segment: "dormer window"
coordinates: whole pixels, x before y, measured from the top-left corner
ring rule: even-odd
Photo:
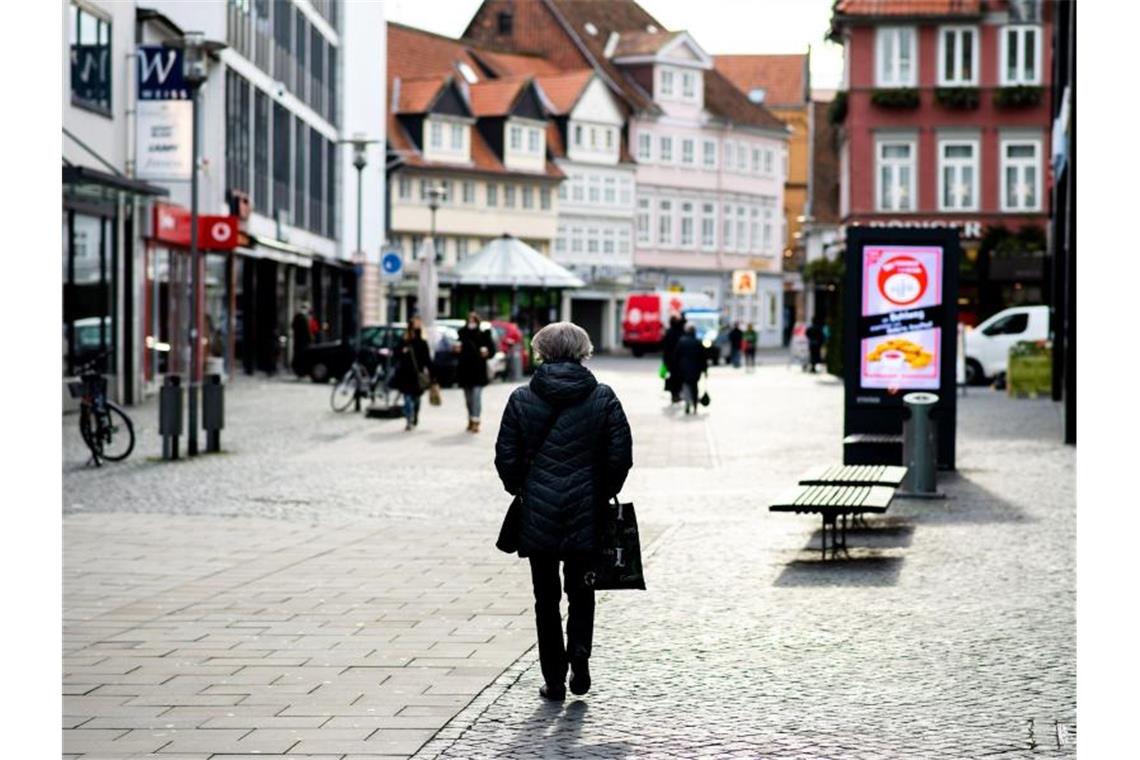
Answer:
[[[441,149],[443,146],[443,124],[436,122],[432,122],[429,124],[430,136],[430,147],[434,149]]]
[[[660,75],[660,95],[663,97],[672,97],[674,92],[674,75],[672,71],[668,69],[662,69]]]
[[[503,35],[509,35],[513,33],[513,14],[508,11],[504,11],[497,14],[497,24],[498,34]]]
[[[509,145],[511,150],[516,151],[521,151],[522,147],[522,127],[518,126],[509,126]]]
[[[695,97],[695,76],[693,72],[689,71],[682,72],[682,97],[686,99],[691,99]]]
[[[545,133],[541,122],[529,120],[513,120],[505,126],[506,138],[505,162],[508,168],[539,172],[542,168],[545,155]]]
[[[465,120],[431,114],[424,121],[424,150],[425,158],[430,161],[457,162],[467,162],[470,154],[469,123]]]

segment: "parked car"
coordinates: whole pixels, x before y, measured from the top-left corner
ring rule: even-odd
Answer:
[[[1042,305],[1033,305],[1008,308],[992,316],[974,328],[967,328],[964,338],[965,349],[966,379],[968,384],[984,384],[995,379],[1001,381],[1006,374],[1010,347],[1020,341],[1030,341],[1047,340],[1049,336],[1049,307]]]
[[[441,328],[436,353],[437,373],[448,381],[448,385],[454,384],[458,361],[458,355],[451,352],[451,346],[458,342],[458,330],[467,324],[465,319],[438,319],[435,324]],[[501,347],[491,358],[493,377],[506,377],[506,356]],[[500,346],[496,325],[491,322],[483,321],[480,325],[481,329],[491,331],[495,345]]]
[[[356,355],[354,338],[350,337],[334,341],[326,341],[310,345],[301,356],[297,368],[300,376],[308,375],[314,383],[323,383],[331,379],[339,379],[351,366]],[[403,336],[404,324],[396,325],[369,325],[362,328],[361,339],[365,360],[371,370],[382,356],[388,355],[392,348]]]

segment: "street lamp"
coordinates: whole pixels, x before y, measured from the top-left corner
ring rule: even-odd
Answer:
[[[442,260],[436,246],[435,236],[436,228],[436,213],[440,206],[441,201],[445,196],[445,191],[440,187],[433,184],[428,190],[428,206],[431,214],[430,229],[430,237],[434,254],[434,263],[438,263]]]
[[[353,152],[353,165],[357,172],[356,244],[354,258],[360,265],[356,272],[355,287],[356,313],[355,339],[358,350],[360,346],[360,337],[363,318],[363,309],[361,293],[361,282],[363,275],[364,252],[362,245],[362,181],[363,171],[367,164],[367,153],[368,145],[379,142],[379,140],[369,139],[362,133],[354,133],[351,138],[339,142],[351,144]]]
[[[181,39],[167,43],[171,47],[181,48],[183,52],[182,76],[191,91],[192,113],[192,161],[191,184],[190,250],[192,303],[190,324],[188,333],[191,350],[190,378],[188,385],[188,425],[187,452],[191,457],[198,454],[198,391],[201,379],[201,348],[199,334],[201,300],[200,293],[200,259],[198,245],[198,181],[199,159],[199,89],[208,79],[208,56],[226,48],[225,43],[206,39],[203,33],[198,31],[186,31]]]

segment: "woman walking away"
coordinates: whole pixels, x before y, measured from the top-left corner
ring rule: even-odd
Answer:
[[[469,420],[467,428],[469,432],[479,432],[481,411],[481,394],[484,386],[488,384],[488,370],[487,361],[495,352],[494,340],[489,330],[481,329],[479,315],[473,311],[468,314],[466,325],[458,330],[459,344],[452,349],[459,354],[457,370],[457,383],[463,388]]]
[[[683,399],[685,404],[685,414],[695,413],[697,407],[698,393],[698,383],[702,374],[707,375],[708,363],[707,351],[701,341],[697,338],[694,324],[688,324],[682,337],[675,350],[675,363],[680,379]]]
[[[411,431],[417,426],[422,394],[429,388],[434,379],[434,372],[428,343],[423,339],[421,324],[418,319],[413,318],[409,323],[402,340],[397,349],[397,353],[393,385],[404,397],[404,415],[406,419],[405,431]]]
[[[545,684],[539,689],[542,697],[556,702],[565,699],[567,668],[570,672],[569,690],[580,696],[590,689],[588,662],[591,652],[595,595],[584,579],[597,546],[597,509],[619,493],[632,465],[631,431],[621,405],[611,388],[599,382],[581,363],[593,352],[589,337],[584,329],[570,322],[557,322],[540,329],[531,344],[543,361],[528,384],[513,391],[505,408],[496,447],[495,467],[507,491],[518,498],[518,555],[529,558],[535,597],[535,613],[540,662]],[[569,610],[565,644],[561,625],[559,567],[561,561]]]
[[[756,359],[757,341],[757,333],[753,325],[749,322],[743,336],[743,346],[745,357],[745,365],[747,371],[754,371]]]

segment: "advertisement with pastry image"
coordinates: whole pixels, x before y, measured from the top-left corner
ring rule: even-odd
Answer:
[[[860,371],[861,387],[890,390],[937,389],[940,384],[940,355],[942,311],[941,297],[943,253],[941,246],[866,246],[863,251],[864,276],[859,334],[861,350]]]

